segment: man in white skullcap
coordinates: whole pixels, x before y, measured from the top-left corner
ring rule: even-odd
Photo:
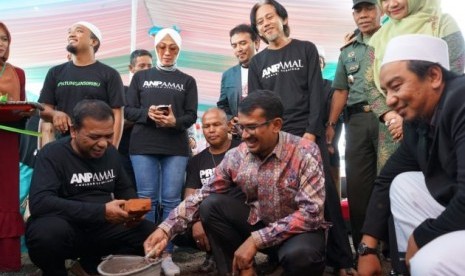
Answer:
[[[391,156],[375,182],[364,225],[362,242],[358,250],[359,254],[358,271],[360,275],[380,275],[381,269],[375,248],[378,240],[386,238],[388,230],[388,219],[392,212],[399,254],[403,255],[412,275],[461,275],[465,269],[465,263],[461,260],[465,249],[465,87],[465,76],[459,76],[449,71],[448,48],[444,40],[424,35],[403,35],[393,39],[388,43],[381,70],[380,79],[381,85],[387,95],[386,103],[404,118],[404,137],[398,150]]]
[[[85,21],[81,21],[72,25],[68,30],[66,50],[71,54],[71,60],[63,64],[54,67],[50,69],[47,75],[39,98],[39,102],[44,104],[46,110],[41,113],[41,119],[52,123],[57,133],[67,136],[72,125],[71,119],[72,115],[72,111],[76,103],[83,99],[99,99],[109,104],[113,111],[115,119],[114,130],[114,136],[112,140],[113,145],[118,147],[122,133],[123,115],[122,111],[125,103],[123,84],[119,73],[114,69],[96,60],[95,55],[101,45],[103,37],[101,31],[93,24]]]

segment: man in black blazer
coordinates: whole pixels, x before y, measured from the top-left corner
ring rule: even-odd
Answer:
[[[229,120],[233,120],[237,115],[239,102],[247,95],[248,81],[248,66],[251,59],[255,55],[259,48],[260,41],[258,36],[248,24],[240,24],[230,30],[230,41],[234,54],[240,63],[232,67],[223,73],[221,83],[221,91],[219,101],[217,102],[217,106],[225,111]]]
[[[447,45],[442,39],[423,35],[404,35],[392,39],[387,46],[381,69],[380,79],[382,88],[387,94],[386,103],[404,118],[404,137],[400,147],[390,158],[376,180],[362,231],[364,235],[358,249],[359,257],[358,275],[380,275],[380,264],[376,254],[376,245],[378,240],[387,238],[388,219],[392,212],[394,222],[399,254],[405,254],[405,261],[412,275],[461,275],[465,269],[465,264],[461,259],[465,251],[465,75],[458,76],[449,71],[449,58]]]

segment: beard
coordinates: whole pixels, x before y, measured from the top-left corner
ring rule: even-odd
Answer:
[[[279,34],[277,33],[272,33],[274,34],[264,35],[264,37],[267,41],[269,43],[275,41],[279,36]]]
[[[77,48],[74,46],[70,44],[69,43],[66,47],[66,50],[70,53],[74,55],[77,54]]]

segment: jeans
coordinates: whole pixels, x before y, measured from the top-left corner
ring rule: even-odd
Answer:
[[[156,223],[167,218],[171,210],[178,206],[181,200],[181,194],[185,179],[185,174],[188,158],[187,156],[148,155],[130,155],[133,166],[137,185],[138,196],[142,198],[151,198],[152,202],[152,209],[147,214],[145,218]],[[163,214],[161,219],[157,213],[157,208],[163,208]]]

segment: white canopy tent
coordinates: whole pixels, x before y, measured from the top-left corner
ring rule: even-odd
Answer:
[[[70,25],[81,20],[92,22],[100,28],[103,34],[102,45],[97,54],[97,58],[115,68],[121,73],[125,83],[129,83],[128,68],[130,52],[137,48],[153,49],[153,38],[147,33],[152,26],[163,27],[175,26],[180,29],[183,40],[183,46],[179,62],[181,69],[196,78],[199,89],[199,102],[204,105],[214,105],[218,99],[222,72],[236,63],[229,42],[229,30],[237,24],[250,22],[249,13],[256,0],[215,1],[211,0],[89,0],[30,0],[18,1],[0,0],[2,11],[2,21],[7,24],[12,34],[12,45],[10,62],[26,70],[27,78],[27,89],[31,95],[38,95],[47,71],[50,67],[66,61],[66,53],[65,49],[67,30]],[[292,37],[311,41],[324,48],[329,66],[329,71],[333,70],[342,44],[344,34],[356,28],[352,18],[352,0],[281,0],[280,2],[287,8]],[[459,0],[443,0],[444,10],[451,13],[459,22],[464,30],[465,22]]]

